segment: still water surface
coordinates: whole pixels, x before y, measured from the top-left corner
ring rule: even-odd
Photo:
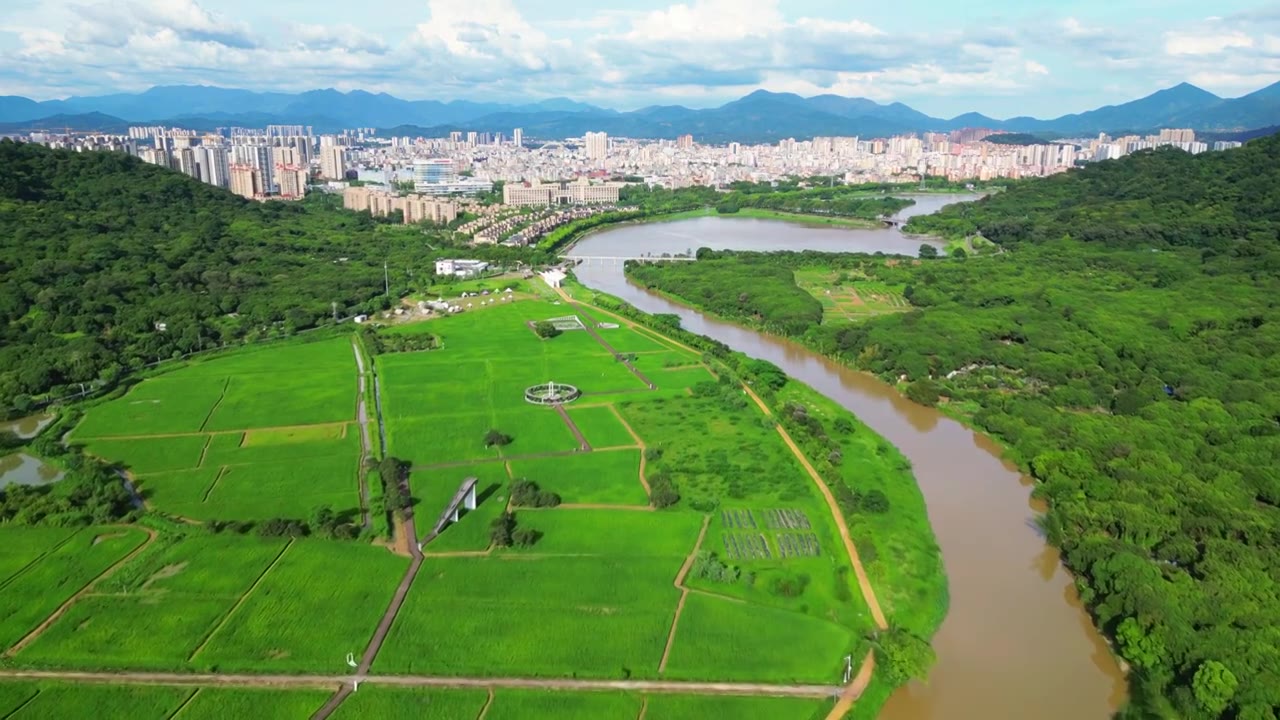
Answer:
[[[894,720],[1010,719],[1085,720],[1107,718],[1126,698],[1122,673],[1082,607],[1056,551],[1046,545],[1033,520],[1044,508],[1030,499],[1031,480],[1003,460],[994,442],[934,410],[913,404],[880,380],[833,362],[794,343],[721,321],[649,293],[627,281],[618,265],[585,263],[575,270],[582,283],[624,299],[646,312],[679,314],[684,328],[716,339],[752,357],[768,360],[847,408],[900,449],[913,464],[944,559],[951,594],[950,610],[934,642],[939,658],[927,685],[915,684],[896,692],[880,716]],[[579,242],[572,255],[601,256],[676,253],[701,247],[752,250],[810,250],[915,254],[922,241],[891,229],[857,230],[804,226],[774,221],[712,217],[666,223],[623,226],[594,234]],[[922,196],[900,216],[934,212],[946,203],[973,197]]]
[[[23,453],[0,456],[0,490],[14,484],[29,485],[42,485],[52,483],[62,478],[63,473],[57,468],[48,464],[36,457]]]
[[[19,437],[25,439],[32,438],[51,422],[55,416],[51,414],[39,414],[6,421],[0,421],[0,433],[7,431],[15,433]]]

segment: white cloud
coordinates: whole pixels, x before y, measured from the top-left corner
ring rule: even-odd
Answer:
[[[1171,55],[1191,55],[1195,56],[1220,54],[1229,49],[1238,48],[1250,48],[1254,46],[1254,39],[1242,32],[1232,32],[1213,34],[1170,32],[1165,35],[1165,51]]]

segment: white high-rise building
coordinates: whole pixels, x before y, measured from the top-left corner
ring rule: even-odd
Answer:
[[[607,133],[601,132],[587,132],[584,137],[584,143],[586,147],[587,157],[592,160],[598,160],[602,161],[607,158],[609,146]]]
[[[216,147],[201,147],[197,149],[197,162],[200,173],[200,179],[205,183],[219,187],[225,188],[229,187],[230,177],[228,154],[224,148]]]
[[[513,145],[516,147],[523,147],[523,132],[522,128],[515,128],[513,131]]]

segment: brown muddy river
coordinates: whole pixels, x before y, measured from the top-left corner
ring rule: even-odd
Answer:
[[[1085,720],[1108,718],[1125,699],[1124,678],[1101,637],[1094,629],[1055,550],[1045,544],[1033,521],[1041,508],[1030,499],[1030,480],[1001,460],[998,448],[989,440],[934,410],[911,403],[881,381],[826,359],[793,343],[714,319],[651,294],[627,282],[618,264],[598,262],[580,265],[575,272],[584,284],[625,299],[648,313],[678,313],[684,328],[719,340],[750,356],[767,360],[846,407],[901,450],[913,464],[944,559],[950,590],[950,611],[934,641],[939,659],[927,682],[898,690],[880,716],[894,720],[992,719]],[[624,226],[596,233],[579,242],[570,255],[603,256],[678,253],[703,247],[755,250],[811,250],[915,254],[922,241],[891,229],[857,230],[805,226],[775,221],[710,217],[675,222]],[[921,196],[902,216],[932,212],[957,196]]]

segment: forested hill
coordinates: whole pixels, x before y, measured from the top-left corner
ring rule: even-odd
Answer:
[[[977,233],[1005,245],[1070,237],[1080,240],[1134,248],[1187,246],[1240,256],[1260,256],[1275,252],[1280,219],[1280,135],[1255,140],[1240,149],[1192,155],[1170,147],[1140,152],[1119,160],[1092,164],[1083,169],[1017,185],[975,204],[953,205],[934,215],[912,218],[907,230],[951,236]]]
[[[142,364],[259,332],[310,327],[332,315],[331,301],[344,311],[381,294],[383,253],[372,245],[372,221],[356,214],[315,210],[288,203],[252,203],[190,178],[117,153],[76,153],[0,141],[0,347],[0,409],[54,389],[64,390],[102,378],[111,380]]]
[[[646,284],[729,314],[743,304],[748,320],[770,325],[833,357],[894,380],[906,375],[908,395],[924,403],[941,402],[998,438],[1039,480],[1036,492],[1051,502],[1042,526],[1076,576],[1079,593],[1132,669],[1134,700],[1125,717],[1274,720],[1280,704],[1280,243],[1280,138],[1267,138],[1237,150],[1192,157],[1179,151],[1147,152],[1044,180],[1026,182],[982,202],[949,208],[912,226],[962,235],[978,231],[1004,244],[1009,252],[896,264],[867,256],[701,253],[696,281],[685,267],[632,268]],[[796,289],[777,288],[778,271],[802,268],[860,292],[902,292],[912,309],[855,323],[836,313],[797,330]],[[751,304],[749,277],[765,278],[775,299],[769,304]]]

